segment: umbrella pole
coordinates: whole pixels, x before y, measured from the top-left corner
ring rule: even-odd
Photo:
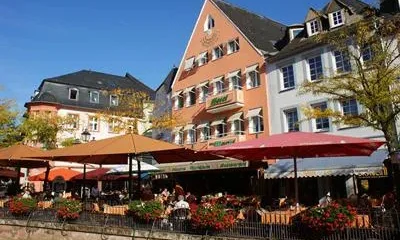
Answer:
[[[137,159],[138,173],[138,193],[140,199],[141,196],[141,181],[142,183],[141,178],[141,162],[139,158],[137,156],[136,161]]]
[[[295,157],[293,158],[294,162],[294,179],[295,195],[295,204],[297,208],[299,204],[299,195],[298,182],[297,165],[297,158]]]
[[[132,200],[132,189],[133,191],[132,186],[132,162],[133,154],[129,154],[129,161],[128,159],[129,165],[129,173],[128,188],[129,200]]]
[[[44,183],[43,193],[44,192],[46,192],[48,183],[50,181],[48,181],[50,169],[50,168],[49,164],[46,168]]]
[[[16,169],[17,172],[16,185],[19,191],[20,187],[20,175],[21,169],[22,168],[18,167]]]
[[[86,163],[84,163],[83,179],[83,200],[86,200]]]

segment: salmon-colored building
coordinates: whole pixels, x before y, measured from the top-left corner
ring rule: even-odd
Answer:
[[[198,149],[202,149],[268,136],[269,132],[268,100],[265,67],[265,57],[273,55],[278,52],[277,42],[285,35],[286,29],[285,25],[235,6],[220,0],[205,0],[182,59],[172,87],[173,114],[179,117],[181,124],[173,130],[173,139],[175,143]]]

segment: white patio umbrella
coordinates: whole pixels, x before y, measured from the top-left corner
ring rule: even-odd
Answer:
[[[113,168],[106,173],[108,174],[127,174],[129,171],[129,165],[127,164],[125,165],[120,165]],[[152,165],[148,164],[144,162],[141,162],[141,171],[144,172],[158,171],[160,170],[156,167]],[[132,162],[132,172],[138,172],[138,166],[137,162]]]

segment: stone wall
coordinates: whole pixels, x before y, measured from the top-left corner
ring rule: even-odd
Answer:
[[[154,232],[138,230],[118,228],[104,228],[100,226],[88,226],[69,224],[54,223],[32,222],[16,220],[8,220],[0,219],[0,239],[3,240],[66,240],[125,240],[142,239],[165,240],[200,240],[204,239],[211,240],[222,240],[235,239],[233,238],[227,238],[182,234],[170,232]]]

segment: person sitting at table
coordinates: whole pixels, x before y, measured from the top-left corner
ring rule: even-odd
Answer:
[[[319,206],[321,207],[325,207],[329,205],[332,201],[331,196],[330,198],[330,193],[329,191],[326,195],[319,200]]]
[[[174,210],[181,209],[189,209],[189,203],[184,200],[184,196],[183,195],[179,195],[178,198],[178,202],[176,202],[174,206]]]

